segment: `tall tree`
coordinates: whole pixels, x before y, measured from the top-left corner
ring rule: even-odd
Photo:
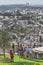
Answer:
[[[0,32],[0,48],[4,49],[3,50],[4,57],[5,59],[5,49],[8,49],[10,46],[10,42],[9,44],[10,38],[10,36],[8,32],[9,31],[3,30],[1,31]]]

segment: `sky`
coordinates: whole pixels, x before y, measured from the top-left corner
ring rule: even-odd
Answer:
[[[30,5],[43,5],[43,0],[0,0],[0,5],[4,5],[11,4],[25,4],[29,2]]]

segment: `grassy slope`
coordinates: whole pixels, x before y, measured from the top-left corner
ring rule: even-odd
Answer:
[[[15,55],[14,58],[14,62],[9,62],[5,61],[7,62],[4,61],[0,62],[0,65],[34,65],[34,63],[38,63],[37,62],[41,64],[39,65],[43,65],[43,60],[31,59],[25,59],[21,58],[17,55]],[[8,54],[6,57],[9,58],[10,58]]]

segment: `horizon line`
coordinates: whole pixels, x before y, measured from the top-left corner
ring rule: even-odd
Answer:
[[[0,6],[4,6],[11,5],[26,5],[26,3],[20,3],[22,4],[19,3],[17,4],[0,4]],[[43,4],[29,4],[29,6],[43,6]]]

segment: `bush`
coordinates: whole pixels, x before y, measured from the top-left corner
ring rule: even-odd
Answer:
[[[34,65],[41,65],[39,63],[35,63]]]

